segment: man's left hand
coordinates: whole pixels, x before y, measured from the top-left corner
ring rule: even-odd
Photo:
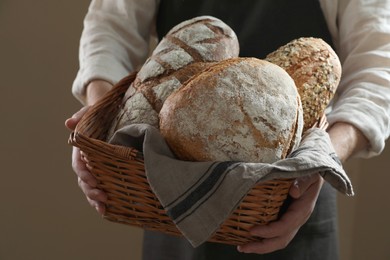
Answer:
[[[324,181],[319,174],[313,174],[313,175],[297,178],[296,180],[289,190],[289,194],[293,200],[286,211],[279,220],[270,223],[266,225],[261,225],[253,227],[250,232],[254,236],[262,238],[262,241],[249,243],[238,247],[239,252],[250,253],[265,254],[285,248],[295,236],[302,225],[306,223],[313,211],[320,191]]]

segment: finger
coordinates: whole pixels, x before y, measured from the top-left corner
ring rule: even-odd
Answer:
[[[90,162],[88,158],[84,152],[80,151],[82,163],[83,161],[85,164],[86,169],[89,171],[90,174],[93,169],[93,165],[92,167],[89,163]],[[93,177],[93,176],[91,173],[90,175]]]
[[[104,215],[106,211],[106,209],[105,204],[98,202],[96,207],[95,208],[99,214]]]
[[[82,117],[86,112],[89,108],[89,106],[86,106],[82,108],[74,114],[73,114],[71,118],[69,118],[65,121],[65,125],[68,129],[73,130],[74,130],[76,126]]]
[[[295,199],[297,199],[303,195],[308,189],[309,187],[315,183],[320,182],[321,182],[322,178],[319,174],[313,174],[309,175],[297,178],[294,182],[289,191],[289,195]]]
[[[326,130],[328,128],[329,124],[327,120],[327,118],[325,114],[325,112],[321,117],[321,118],[316,121],[313,125],[312,128],[319,128],[323,130]]]
[[[320,119],[319,124],[319,126],[317,126],[321,129],[326,130],[328,127],[329,125],[325,112]]]
[[[84,163],[81,157],[80,149],[76,147],[73,147],[72,158],[72,167],[77,176],[84,182],[89,184],[92,187],[96,187],[97,183],[97,181],[90,172],[87,167],[85,161]]]
[[[90,186],[79,178],[78,180],[78,184],[87,198],[93,201],[101,202],[105,203],[107,201],[107,197],[105,193],[102,191],[98,189],[94,188]],[[94,206],[96,205],[91,205]]]
[[[293,232],[286,236],[267,239],[264,239],[259,242],[254,242],[243,245],[238,246],[237,249],[239,252],[248,253],[265,254],[273,252],[279,250],[284,249],[289,244],[296,234],[298,232]]]
[[[318,182],[315,182],[306,190],[305,194],[298,199],[292,201],[287,210],[281,217],[278,221],[272,222],[266,225],[261,225],[253,227],[250,232],[252,234],[264,238],[273,238],[296,232],[302,225],[306,222],[313,211],[321,186]]]
[[[321,181],[314,181],[306,190],[306,192],[298,199],[293,200],[289,207],[279,220],[266,225],[253,227],[250,231],[252,235],[263,238],[263,240],[259,242],[251,243],[237,247],[240,252],[264,254],[285,248],[295,236],[299,229],[309,218],[313,210],[322,185]]]
[[[294,233],[305,223],[310,215],[309,210],[301,210],[295,209],[300,206],[295,206],[297,207],[292,208],[285,212],[282,218],[277,221],[270,223],[266,225],[261,225],[253,227],[250,231],[250,234],[254,236],[260,237],[266,240],[269,239],[273,239],[285,236],[289,234]],[[290,205],[293,206],[293,204]]]
[[[89,162],[90,162],[86,153],[80,150],[80,154],[82,162],[86,163],[84,164],[89,164]],[[91,165],[90,167],[92,168]]]
[[[71,118],[66,119],[65,124],[65,125],[68,129],[73,131],[74,129],[75,131],[75,128],[78,122],[76,118],[71,117]]]
[[[106,209],[105,204],[98,201],[96,201],[92,200],[87,197],[87,199],[90,205],[95,208],[95,209],[99,214],[104,215],[106,211]]]

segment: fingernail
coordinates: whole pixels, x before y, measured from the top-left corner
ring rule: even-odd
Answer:
[[[293,198],[298,198],[300,193],[300,188],[297,180],[295,180],[290,188],[289,193],[289,195]]]
[[[300,186],[299,181],[295,180],[293,185],[294,185],[295,190],[299,193],[300,193]]]

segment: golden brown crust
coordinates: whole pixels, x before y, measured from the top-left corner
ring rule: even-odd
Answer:
[[[314,125],[320,119],[329,103],[335,93],[341,77],[341,65],[337,55],[331,47],[326,42],[321,39],[308,37],[309,38],[300,38],[292,41],[273,52],[266,57],[267,60],[285,69],[294,80],[301,97],[304,115],[304,129],[306,130]]]

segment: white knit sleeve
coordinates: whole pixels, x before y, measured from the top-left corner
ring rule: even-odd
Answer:
[[[338,53],[342,62],[343,70],[342,78],[328,118],[330,124],[337,122],[347,122],[360,129],[370,142],[369,149],[358,154],[359,157],[370,157],[378,154],[384,149],[385,141],[389,136],[390,132],[390,0],[374,0],[370,1],[356,0],[339,0],[337,19],[338,19],[338,34],[335,38],[337,39]]]
[[[90,5],[84,20],[84,26],[80,41],[79,54],[79,70],[72,86],[72,91],[75,97],[81,102],[85,103],[85,87],[91,80],[98,79],[102,79],[114,84],[142,64],[148,55],[149,47],[149,39],[153,26],[156,10],[157,0],[93,0]]]

